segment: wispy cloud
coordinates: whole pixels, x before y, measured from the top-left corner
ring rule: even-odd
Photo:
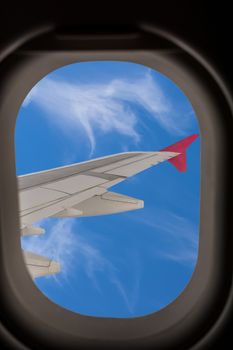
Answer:
[[[99,83],[87,84],[79,83],[75,84],[66,81],[56,80],[49,78],[44,78],[33,88],[24,101],[23,106],[27,107],[30,103],[34,103],[44,110],[45,114],[49,121],[60,127],[62,131],[71,134],[79,132],[80,128],[85,131],[89,141],[92,154],[96,144],[96,132],[100,132],[103,134],[113,131],[131,138],[137,144],[140,140],[141,136],[137,127],[140,122],[140,117],[137,113],[136,105],[144,108],[147,112],[147,117],[154,119],[163,128],[170,133],[181,134],[185,132],[190,125],[193,118],[187,115],[180,115],[152,76],[149,69],[143,77],[132,80],[122,79],[114,79],[107,83]]]
[[[62,277],[66,276],[72,268],[72,264],[74,259],[74,255],[77,243],[74,235],[71,229],[73,225],[73,219],[58,219],[55,223],[50,219],[45,219],[38,222],[39,226],[45,228],[46,232],[44,235],[34,235],[30,236],[22,237],[21,241],[23,249],[30,251],[49,258],[55,260],[61,264],[62,272]],[[51,277],[56,277],[55,275],[51,275]]]
[[[68,282],[74,272],[76,276],[80,270],[84,271],[87,276],[95,288],[101,293],[102,293],[101,285],[99,284],[98,273],[104,273],[109,282],[113,284],[124,302],[129,312],[132,314],[138,298],[140,275],[140,269],[135,275],[130,289],[126,289],[126,288],[119,277],[120,272],[114,264],[104,256],[100,249],[78,232],[74,219],[56,219],[54,224],[54,219],[46,219],[37,224],[46,228],[46,233],[41,236],[33,236],[22,238],[22,249],[33,252],[50,258],[57,261],[61,264],[61,274],[48,276],[46,278],[53,278],[58,284],[62,285],[62,279],[65,278]]]
[[[198,251],[198,240],[199,235],[198,226],[188,219],[180,215],[178,215],[168,210],[159,210],[158,207],[155,211],[151,210],[149,212],[145,212],[142,216],[132,217],[132,219],[137,221],[137,223],[147,226],[151,228],[153,233],[158,235],[164,239],[164,243],[159,245],[161,249],[156,251],[156,255],[158,255],[166,259],[183,264],[187,266],[194,267],[196,263]]]

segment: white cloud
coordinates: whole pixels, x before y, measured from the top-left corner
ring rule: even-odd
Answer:
[[[24,101],[23,106],[27,107],[30,103],[34,103],[44,110],[46,117],[64,132],[71,134],[78,134],[80,128],[84,130],[88,138],[92,154],[96,144],[96,131],[106,134],[113,131],[129,137],[137,144],[140,140],[140,135],[137,126],[140,121],[139,114],[138,116],[132,104],[137,104],[146,110],[149,116],[159,123],[161,127],[171,133],[180,134],[184,133],[190,125],[191,117],[187,115],[180,115],[163,92],[160,86],[157,84],[148,70],[148,73],[143,77],[132,80],[122,79],[116,79],[106,83],[99,83],[87,84],[79,83],[75,84],[49,78],[44,78],[33,88]]]
[[[33,252],[52,259],[59,262],[61,265],[61,273],[57,275],[45,276],[48,278],[53,278],[58,284],[62,285],[62,278],[65,278],[68,282],[72,277],[72,273],[78,274],[79,269],[85,272],[95,288],[101,293],[101,287],[98,281],[98,273],[104,273],[111,284],[115,285],[116,289],[122,298],[129,312],[132,314],[137,301],[137,299],[139,288],[139,277],[138,272],[133,281],[130,291],[125,288],[118,275],[118,270],[111,261],[104,257],[101,251],[79,233],[75,227],[75,219],[46,219],[36,223],[47,230],[44,236],[30,236],[22,238],[22,249]]]
[[[151,233],[155,234],[155,233],[163,236],[166,243],[166,248],[164,244],[160,244],[160,250],[156,250],[156,254],[166,259],[171,260],[183,264],[187,266],[194,267],[196,263],[197,259],[198,249],[198,237],[199,233],[198,230],[198,226],[188,219],[184,217],[167,210],[159,210],[157,207],[155,211],[145,212],[142,216],[132,217],[132,219],[143,225],[148,226],[152,229]]]
[[[26,237],[22,237],[22,246],[24,250],[30,251],[49,258],[55,260],[61,264],[62,273],[63,277],[67,275],[70,269],[72,269],[72,265],[74,258],[74,254],[76,247],[77,241],[71,230],[73,225],[73,219],[66,219],[56,220],[56,224],[50,219],[44,219],[39,222],[38,225],[46,229],[46,233],[43,235],[35,235]]]

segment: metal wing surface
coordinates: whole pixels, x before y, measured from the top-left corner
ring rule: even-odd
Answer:
[[[77,217],[82,216],[107,214],[136,209],[143,207],[143,201],[130,197],[112,192],[106,191],[111,187],[127,178],[143,171],[157,164],[175,157],[179,153],[162,151],[164,152],[135,152],[121,153],[67,166],[25,175],[18,177],[21,227],[21,234],[25,235],[43,233],[43,229],[32,226],[33,223],[44,218],[53,217]]]

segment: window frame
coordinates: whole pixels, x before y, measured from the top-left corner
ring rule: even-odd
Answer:
[[[1,289],[1,300],[5,327],[13,332],[18,339],[26,339],[28,344],[37,343],[37,347],[47,349],[55,347],[68,349],[84,345],[105,348],[119,347],[127,344],[128,348],[154,347],[168,349],[184,349],[203,338],[219,318],[231,292],[232,267],[230,210],[232,202],[228,190],[232,173],[230,159],[232,124],[232,117],[226,93],[214,74],[181,45],[166,34],[145,26],[141,31],[116,34],[84,34],[52,31],[28,42],[11,53],[1,64],[0,107],[0,164],[4,164],[0,173],[0,207],[1,271],[4,282]],[[145,65],[162,73],[175,82],[186,95],[192,104],[200,123],[201,135],[201,205],[198,260],[192,277],[188,285],[176,300],[163,309],[146,316],[127,319],[95,317],[80,315],[62,308],[48,300],[33,283],[26,269],[21,251],[19,229],[18,198],[15,163],[14,136],[15,125],[18,111],[26,95],[37,82],[53,70],[71,63],[98,60],[115,60],[128,61]]]

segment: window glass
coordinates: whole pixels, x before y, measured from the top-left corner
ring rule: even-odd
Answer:
[[[190,102],[181,90],[169,79],[160,73],[145,66],[127,62],[100,61],[71,64],[52,72],[36,84],[25,98],[18,115],[15,136],[17,175],[19,179],[21,231],[21,243],[27,266],[37,287],[52,301],[65,308],[84,315],[104,317],[130,317],[143,316],[164,308],[180,295],[190,280],[196,265],[198,254],[200,195],[200,132],[197,118]],[[92,164],[81,177],[71,179],[66,173],[56,172],[59,176],[54,186],[54,179],[40,174],[35,177],[34,173],[120,153],[122,158],[113,159],[115,166],[97,168]],[[66,195],[72,197],[71,201],[65,201],[62,209],[55,213],[58,204]],[[41,212],[43,206],[52,207],[51,216]],[[131,155],[136,152],[131,162],[135,167],[126,169]],[[178,146],[168,147],[184,139]],[[107,181],[112,181],[112,186],[106,187]],[[30,173],[32,177],[25,179],[24,175]],[[116,197],[115,193],[126,196]],[[32,214],[41,211],[39,216]],[[80,198],[81,191],[85,197]]]

